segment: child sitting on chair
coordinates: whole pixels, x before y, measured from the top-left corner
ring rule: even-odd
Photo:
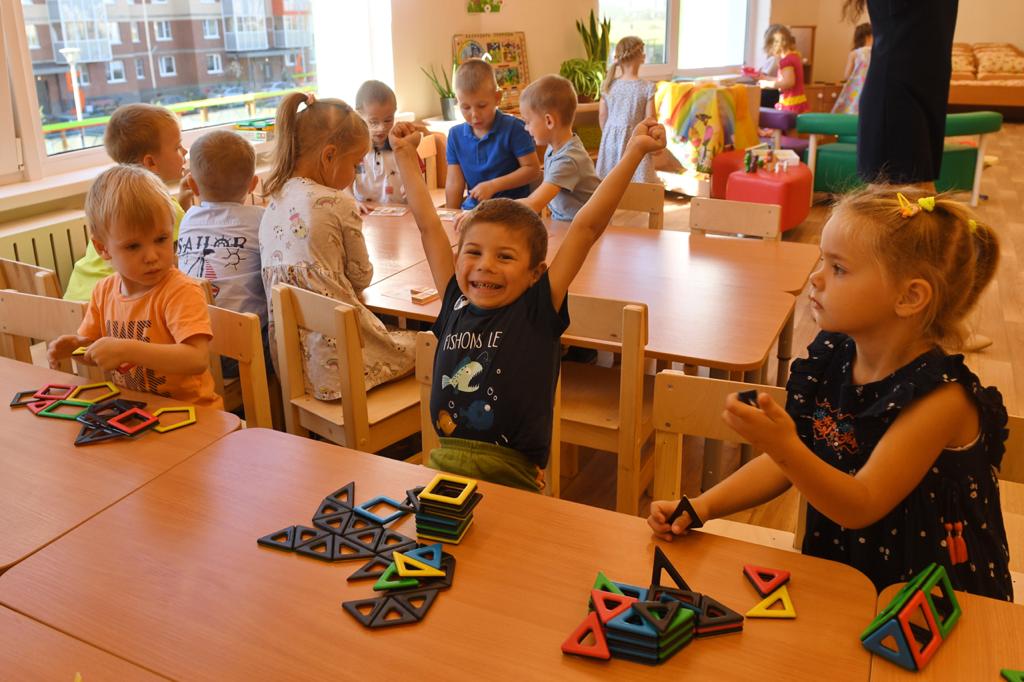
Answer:
[[[174,203],[159,177],[139,166],[114,166],[97,177],[86,198],[85,209],[95,250],[115,271],[96,285],[78,334],[58,337],[48,347],[48,360],[52,366],[69,357],[77,347],[88,347],[81,360],[111,373],[114,383],[126,389],[149,392],[196,405],[223,408],[222,400],[215,392],[209,365],[208,345],[212,332],[205,296],[198,284],[176,268],[173,239]]]
[[[397,108],[397,100],[394,92],[389,86],[379,80],[370,80],[363,83],[356,93],[355,108],[369,128],[371,146],[357,170],[351,189],[363,213],[369,212],[362,202],[393,203],[406,204],[405,192],[388,138],[391,129],[394,125]]]
[[[559,75],[546,75],[528,86],[520,96],[520,110],[527,129],[536,143],[548,145],[544,158],[543,182],[526,198],[520,200],[539,214],[546,205],[550,208],[553,220],[570,222],[593,194],[600,182],[589,154],[572,128],[576,111],[577,95],[571,83]]]
[[[164,183],[175,185],[182,180],[186,151],[182,145],[180,128],[177,117],[165,107],[141,103],[120,106],[110,117],[104,135],[104,147],[109,157],[118,164],[137,164],[156,175]],[[110,263],[99,255],[90,241],[83,257],[76,262],[63,296],[65,300],[88,301],[97,282],[113,273]],[[178,201],[172,199],[174,218],[172,241],[177,239],[179,227],[184,211]]]
[[[494,197],[524,198],[530,194],[529,186],[540,176],[535,144],[519,119],[498,110],[502,95],[490,64],[480,59],[469,59],[456,71],[455,88],[460,109],[466,122],[452,128],[447,142],[447,157],[446,204],[448,208],[472,209],[481,201]]]
[[[194,142],[190,151],[190,173],[185,180],[199,202],[190,208],[181,222],[177,244],[177,262],[180,269],[193,278],[210,280],[215,305],[232,311],[254,313],[260,317],[267,368],[271,365],[267,348],[267,308],[262,279],[258,232],[264,209],[254,205],[245,205],[246,196],[254,190],[258,182],[255,172],[255,153],[252,145],[235,133],[228,131],[215,131],[203,135]],[[238,376],[237,361],[224,357],[222,361],[224,377]]]
[[[434,363],[430,410],[442,444],[430,453],[428,463],[433,468],[534,491],[543,487],[543,471],[549,457],[554,397],[559,370],[560,338],[569,323],[567,289],[609,221],[639,162],[648,153],[665,147],[665,130],[650,118],[637,127],[622,159],[578,213],[549,268],[546,264],[547,230],[534,210],[505,197],[483,201],[463,222],[455,255],[418,171],[415,151],[419,136],[410,125],[396,124],[391,139],[437,290],[444,292],[441,309],[433,330],[439,341]]]

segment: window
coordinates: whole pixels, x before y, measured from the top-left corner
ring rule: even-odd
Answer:
[[[650,65],[667,65],[668,23],[668,4],[663,0],[600,0],[600,16],[611,19],[610,51],[609,58],[613,57],[615,44],[623,37],[632,35],[640,37],[645,43],[646,63]]]
[[[140,58],[136,58],[134,61],[135,65],[135,71],[137,80],[141,80],[145,79],[146,75],[145,70],[145,63],[144,59]]]
[[[219,25],[216,19],[210,20],[203,20],[203,37],[206,39],[215,39],[219,38]]]
[[[126,81],[124,62],[120,60],[114,60],[107,62],[106,75],[107,83],[122,83]]]
[[[37,26],[32,24],[27,24],[25,27],[29,49],[31,50],[40,49],[41,45],[39,39]]]
[[[612,54],[616,41],[627,35],[636,35],[645,42],[646,62],[641,68],[641,77],[697,76],[732,71],[738,66],[754,58],[756,51],[755,21],[767,20],[768,0],[628,0],[599,0],[600,16],[611,20]]]
[[[165,55],[159,58],[159,65],[160,75],[164,77],[171,77],[176,76],[176,64],[174,56]]]
[[[172,31],[170,22],[165,20],[163,20],[154,22],[154,32],[157,41],[168,41],[172,40]]]
[[[89,73],[88,64],[79,64],[77,68],[78,70],[78,81],[80,86],[87,86],[91,85],[91,82]]]
[[[121,44],[122,41],[118,22],[109,22],[108,27],[108,34],[111,44]]]
[[[296,65],[296,54],[293,52],[289,52],[284,54],[283,58],[285,66],[292,67]]]
[[[207,56],[206,63],[207,73],[212,74],[219,74],[223,73],[221,54],[208,54]]]
[[[131,42],[136,43],[140,42],[140,38],[139,25],[137,21],[133,21],[129,23],[130,29]]]

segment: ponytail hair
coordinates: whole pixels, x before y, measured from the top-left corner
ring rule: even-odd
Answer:
[[[979,300],[981,294],[994,277],[999,258],[999,241],[993,228],[978,221],[969,207],[944,195],[934,196],[914,187],[875,186],[847,195],[834,208],[833,215],[839,217],[844,229],[848,229],[865,243],[878,260],[890,281],[897,283],[916,278],[924,279],[932,288],[932,297],[921,319],[922,334],[929,341],[953,349],[961,348],[967,334],[963,320]],[[903,207],[897,197],[898,191],[908,198],[910,209]],[[920,199],[927,205],[934,201],[932,210],[923,209]]]
[[[623,64],[638,58],[643,55],[645,47],[642,39],[636,36],[626,36],[619,40],[616,46],[613,61],[609,67],[605,78],[602,87],[603,92],[609,92],[612,84],[617,77],[617,70],[621,68]]]
[[[275,141],[272,169],[264,185],[264,196],[276,195],[292,176],[298,160],[309,154],[318,155],[326,145],[333,144],[344,154],[360,146],[369,147],[369,133],[367,125],[354,109],[340,99],[315,99],[305,93],[295,92],[286,96],[278,107],[275,126]],[[305,105],[305,109],[299,110],[301,105]]]

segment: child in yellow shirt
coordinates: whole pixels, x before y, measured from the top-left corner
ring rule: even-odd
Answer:
[[[177,269],[173,240],[173,200],[157,176],[139,166],[125,165],[108,169],[95,180],[87,197],[85,208],[94,249],[115,272],[95,285],[85,317],[76,335],[64,335],[52,341],[47,354],[52,367],[82,345],[88,347],[82,361],[112,373],[114,383],[127,389],[149,392],[200,406],[223,407],[210,374],[208,344],[213,335],[205,298],[199,284]]]
[[[151,172],[166,183],[178,183],[182,178],[186,151],[182,145],[180,127],[174,114],[164,107],[140,103],[121,106],[111,116],[104,135],[104,146],[110,158],[119,164],[136,164]],[[76,262],[64,294],[66,300],[89,301],[96,283],[114,273],[107,261],[100,256],[90,241],[83,257]],[[178,202],[172,199],[173,215],[173,240],[177,240],[179,225],[184,212]]]

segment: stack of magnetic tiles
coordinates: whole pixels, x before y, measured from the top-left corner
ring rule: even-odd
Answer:
[[[459,544],[473,521],[473,511],[484,495],[476,491],[477,481],[450,474],[440,473],[417,495],[415,519],[418,539],[455,544]]]
[[[591,591],[590,612],[581,624],[562,644],[562,652],[607,660],[613,657],[649,664],[659,664],[673,656],[694,638],[742,631],[743,616],[710,597],[692,591],[659,547],[655,549],[651,586],[646,588],[610,581],[600,571]],[[662,572],[668,573],[676,587],[666,587],[661,584]],[[593,635],[593,644],[582,643]]]
[[[918,574],[900,590],[886,608],[882,610],[860,636],[862,645],[870,651],[911,671],[923,669],[949,634],[961,615],[961,610],[944,567],[933,563]],[[890,636],[895,643],[895,648],[885,645]],[[911,619],[923,622],[923,626]]]
[[[78,421],[82,427],[74,443],[77,447],[110,440],[136,436],[149,429],[162,433],[196,423],[195,407],[191,406],[163,407],[151,413],[144,410],[147,403],[116,398],[121,391],[109,381],[78,386],[59,384],[49,384],[38,390],[18,391],[10,403],[11,408],[25,407],[36,416]],[[184,413],[186,418],[171,424],[161,424],[160,415],[168,413]]]

